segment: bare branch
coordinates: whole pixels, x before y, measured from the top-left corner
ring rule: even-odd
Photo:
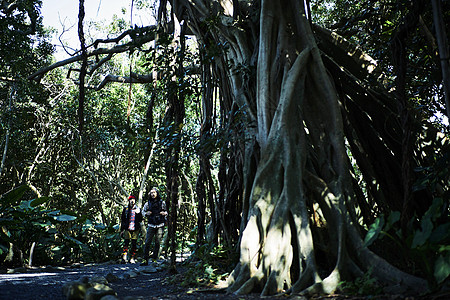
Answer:
[[[112,82],[125,83],[138,83],[143,84],[148,83],[152,83],[154,78],[152,74],[143,75],[131,72],[130,76],[125,76],[109,74],[106,76],[98,86],[87,86],[86,88],[92,89],[98,91],[105,87],[108,83]],[[199,66],[193,66],[185,68],[187,70],[191,70],[190,74],[199,74]],[[157,81],[162,79],[162,74],[157,72],[156,77]],[[74,70],[76,69],[71,69]]]
[[[107,75],[99,85],[95,87],[89,87],[87,88],[93,89],[97,91],[102,89],[106,84],[110,82],[131,83],[151,83],[153,79],[153,77],[151,74],[147,75],[140,75],[135,73],[131,73],[131,76],[123,76],[113,75],[111,74]]]
[[[18,6],[17,2],[9,3],[5,1],[1,1],[0,4],[0,10],[6,15],[8,15],[12,13]]]
[[[101,39],[97,40],[86,48],[88,57],[103,55],[111,55],[125,52],[139,47],[153,40],[155,36],[154,32],[155,26],[146,27],[129,30],[123,33],[119,37],[112,39]],[[81,54],[78,54],[72,57],[55,63],[49,66],[43,67],[28,77],[29,80],[33,80],[40,81],[43,76],[48,72],[56,68],[83,60]],[[131,42],[115,46],[111,48],[97,48],[98,44],[103,43],[116,43],[123,39],[126,35],[130,35],[133,38]],[[102,65],[105,61],[101,61]]]

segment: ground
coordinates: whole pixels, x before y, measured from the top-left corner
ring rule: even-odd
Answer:
[[[185,299],[189,300],[200,299],[222,299],[249,300],[260,299],[258,294],[239,296],[225,293],[224,289],[217,286],[212,286],[207,288],[197,289],[179,285],[185,270],[183,266],[176,267],[179,273],[175,279],[164,267],[164,262],[154,263],[148,267],[142,267],[137,264],[122,264],[114,262],[100,264],[77,264],[65,267],[55,267],[6,269],[0,275],[0,299],[11,300],[41,299],[62,300],[67,298],[63,293],[63,286],[69,282],[79,281],[83,278],[105,277],[114,278],[108,284],[116,293],[118,299],[130,300],[135,299]],[[341,300],[345,299],[349,300],[386,299],[398,300],[407,298],[399,296],[355,297],[337,295],[331,296],[309,298],[308,300],[328,299]],[[272,297],[264,297],[264,299],[287,299],[287,296]],[[420,297],[409,297],[408,300],[431,299]],[[297,300],[305,300],[308,298],[297,297],[291,297]],[[447,299],[439,297],[433,299]]]
[[[4,270],[0,276],[0,299],[10,300],[19,299],[43,299],[60,300],[67,299],[63,292],[63,286],[69,282],[79,281],[84,277],[92,278],[101,276],[105,277],[109,274],[113,274],[117,278],[108,284],[116,293],[118,299],[163,299],[259,299],[258,295],[243,296],[227,295],[223,289],[211,287],[197,290],[179,285],[162,265],[153,272],[145,272],[146,268],[151,268],[157,264],[146,267],[142,267],[137,264],[122,264],[114,262],[100,264],[77,264],[65,267],[22,268]],[[180,272],[179,278],[184,275]],[[180,267],[181,272],[184,267]]]

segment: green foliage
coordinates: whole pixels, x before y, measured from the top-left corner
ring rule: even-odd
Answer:
[[[433,24],[433,16],[430,2],[390,1],[366,0],[362,1],[348,0],[331,1],[313,0],[311,3],[312,21],[334,31],[362,49],[366,53],[377,61],[377,69],[382,71],[384,75],[384,86],[389,87],[394,86],[396,77],[393,58],[396,51],[404,51],[407,62],[405,72],[407,83],[406,92],[410,100],[411,107],[417,108],[416,113],[424,118],[431,118],[437,113],[445,114],[445,103],[440,73],[439,60],[433,48],[432,44],[423,38],[422,30],[424,25],[418,24]],[[449,5],[448,1],[442,1],[442,12],[449,12]],[[403,38],[400,49],[393,41]],[[444,22],[448,23],[448,14],[444,14]],[[417,19],[420,12],[420,21]]]
[[[339,283],[339,289],[346,294],[351,295],[365,296],[372,295],[378,295],[382,292],[382,288],[379,284],[376,279],[372,277],[372,269],[371,269],[361,277],[357,278],[352,282],[344,281]]]
[[[442,198],[435,198],[432,204],[422,218],[421,218],[417,228],[412,228],[409,235],[404,239],[399,228],[400,212],[392,212],[385,223],[385,217],[381,214],[370,227],[366,235],[365,240],[366,246],[370,246],[376,239],[382,239],[385,235],[397,243],[410,258],[416,261],[422,262],[422,271],[426,276],[432,286],[437,286],[450,276],[450,247],[448,246],[450,241],[450,222],[448,218],[448,207],[445,206]]]
[[[7,150],[7,158],[4,165],[0,171],[0,194],[5,193],[13,188],[22,184],[24,170],[33,160],[32,156],[36,154],[35,147],[39,140],[34,137],[36,123],[44,105],[47,94],[41,85],[36,82],[32,82],[27,79],[28,75],[38,68],[42,67],[50,61],[52,51],[52,47],[47,40],[47,32],[43,29],[42,20],[39,15],[39,11],[42,1],[30,0],[22,0],[5,3],[0,9],[0,68],[0,143],[2,151]],[[9,142],[6,148],[6,142],[9,137]]]
[[[450,189],[448,186],[448,182],[450,182],[450,141],[445,135],[429,126],[428,124],[424,124],[417,142],[418,143],[423,161],[420,166],[415,168],[416,173],[418,178],[413,187],[413,191],[429,190],[433,193],[445,199],[450,199]]]
[[[364,240],[365,246],[370,246],[376,239],[380,237],[380,234],[388,236],[397,242],[397,239],[393,237],[388,233],[395,223],[397,223],[400,219],[400,212],[395,211],[390,214],[388,218],[387,222],[385,222],[384,214],[381,214],[369,228],[369,229]],[[397,230],[395,234],[400,234]]]
[[[55,229],[60,222],[72,221],[75,217],[62,213],[57,210],[50,210],[43,207],[51,198],[47,197],[36,198],[29,200],[22,200],[23,195],[27,192],[28,186],[21,186],[3,195],[0,199],[0,224],[2,228],[0,239],[0,255],[6,250],[11,242],[22,254],[29,254],[30,248],[33,243],[37,244],[39,248],[44,248],[52,245],[52,240],[56,231]]]
[[[114,226],[106,226],[102,224],[97,224],[86,218],[80,218],[78,222],[69,228],[69,231],[61,235],[61,239],[58,245],[52,249],[53,253],[58,261],[69,263],[76,261],[93,262],[101,262],[115,259],[119,257],[121,252],[121,239],[118,229],[118,225]]]
[[[120,244],[122,240],[118,229],[119,225],[112,225],[106,226],[103,224],[94,224],[90,223],[85,225],[83,229],[83,234],[87,240],[86,243],[89,249],[89,255],[92,259],[92,260],[97,262],[102,261],[106,261],[115,259],[120,256],[122,248]]]
[[[71,212],[43,208],[52,198],[44,197],[28,200],[22,200],[23,195],[30,189],[26,186],[21,186],[0,197],[0,225],[3,229],[0,233],[0,256],[6,256],[10,242],[20,252],[28,257],[32,242],[37,243],[34,264],[57,264],[70,263],[76,261],[104,261],[114,259],[120,256],[121,246],[120,248],[121,239],[118,232],[118,225],[111,225],[107,226],[93,222],[85,217],[81,217]]]
[[[443,246],[439,248],[439,252],[442,253],[438,257],[435,262],[434,270],[434,274],[433,274],[436,279],[437,283],[440,284],[444,282],[450,275],[450,246]]]
[[[208,244],[204,244],[195,250],[187,261],[182,264],[188,268],[188,269],[184,275],[182,281],[179,283],[183,286],[197,287],[206,286],[213,284],[216,284],[227,277],[238,260],[238,256],[233,249],[225,247],[221,245],[215,247]],[[179,277],[174,277],[173,280],[179,280]]]
[[[415,169],[418,178],[413,187],[413,191],[427,190],[435,195],[432,203],[422,215],[409,220],[407,231],[402,233],[400,229],[400,212],[392,212],[385,221],[385,215],[380,215],[369,228],[365,240],[366,246],[370,246],[376,239],[381,239],[386,236],[396,243],[409,260],[419,262],[421,273],[425,275],[432,287],[439,287],[450,275],[450,236],[449,199],[450,191],[448,187],[450,176],[449,164],[450,160],[449,143],[441,133],[426,125],[418,141],[423,158],[422,166]]]

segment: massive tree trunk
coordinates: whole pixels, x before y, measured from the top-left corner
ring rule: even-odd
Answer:
[[[241,235],[240,260],[229,280],[229,291],[241,294],[258,291],[265,296],[288,290],[294,293],[331,293],[336,290],[340,281],[362,274],[372,268],[373,275],[385,283],[403,286],[413,293],[426,289],[425,281],[398,270],[364,246],[356,217],[355,208],[358,204],[354,182],[350,173],[351,167],[345,146],[344,124],[337,90],[324,64],[303,6],[297,1],[268,1],[262,0],[259,7],[255,2],[237,1],[222,1],[208,7],[203,1],[173,1],[174,9],[180,18],[189,18],[192,30],[200,40],[206,36],[215,39],[216,44],[226,44],[229,48],[222,54],[226,63],[222,64],[217,59],[217,67],[226,70],[228,76],[222,78],[221,84],[229,85],[233,93],[233,99],[238,106],[246,109],[249,133],[253,128],[257,143],[252,145],[252,139],[247,140],[246,150],[253,149],[245,155],[244,167],[249,167],[255,157],[252,153],[260,153],[255,176],[243,182],[251,183],[251,193],[244,184],[243,199],[249,202],[243,204],[244,229]],[[327,240],[327,258],[333,262],[325,269],[319,268],[316,255],[321,240]],[[200,20],[217,8],[221,17],[217,21],[215,30],[200,26],[195,20]],[[313,212],[320,216],[322,223],[321,228],[313,227],[311,221]],[[233,14],[236,20],[240,20],[238,13],[248,18],[239,26],[230,27]],[[250,79],[255,75],[244,72],[256,67],[256,83]],[[256,93],[252,93],[252,86],[256,88]]]
[[[390,97],[367,88],[362,83],[374,67],[373,61],[362,53],[344,48],[344,43],[320,28],[312,28],[302,3],[294,0],[268,1],[223,0],[219,1],[179,0],[169,2],[178,20],[184,20],[211,57],[211,68],[217,76],[226,111],[243,111],[242,117],[239,121],[245,128],[243,134],[231,142],[241,146],[235,153],[237,171],[242,167],[242,188],[234,199],[242,199],[242,219],[239,244],[240,260],[230,278],[229,292],[246,293],[258,291],[267,296],[285,291],[293,293],[333,293],[340,281],[350,279],[371,270],[373,276],[382,282],[403,288],[402,293],[416,293],[426,290],[426,281],[398,270],[364,246],[356,208],[360,209],[365,220],[371,220],[371,205],[376,204],[381,212],[402,206],[403,191],[396,182],[401,177],[402,167],[397,161],[401,154],[399,116],[398,108]],[[179,131],[184,117],[182,103],[175,95],[170,95],[167,115]],[[167,166],[168,176],[168,193],[176,193],[178,188],[177,177],[178,145],[169,150],[173,164]],[[352,167],[345,145],[346,139],[367,184],[366,195],[361,191],[352,175]],[[203,158],[203,172],[198,184],[199,189],[210,184],[208,159]],[[221,195],[232,194],[233,185],[222,185]],[[172,223],[176,218],[176,197],[172,194]],[[164,10],[168,1],[161,1]],[[223,159],[229,167],[234,164]],[[175,235],[175,227],[169,231]],[[203,232],[199,232],[199,238],[203,238]]]
[[[254,290],[261,290],[263,295],[270,295],[289,288],[295,293],[309,289],[314,292],[332,293],[347,270],[346,266],[356,266],[348,263],[350,257],[346,250],[347,213],[346,204],[354,199],[345,148],[342,122],[336,92],[324,67],[307,20],[301,15],[302,9],[293,2],[271,3],[262,1],[260,18],[266,21],[261,24],[257,75],[258,139],[261,150],[261,159],[252,189],[250,214],[240,247],[241,260],[233,275],[234,282],[229,289],[238,293],[247,293]],[[326,279],[321,280],[314,253],[314,239],[310,224],[310,209],[314,201],[318,203],[325,218],[332,252],[335,258],[335,266]]]

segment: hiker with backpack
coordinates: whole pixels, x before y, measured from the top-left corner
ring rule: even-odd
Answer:
[[[150,245],[154,238],[154,245],[153,252],[151,258],[154,259],[159,259],[160,244],[163,236],[164,227],[166,223],[167,215],[167,211],[165,202],[161,198],[159,192],[156,188],[151,188],[149,195],[149,200],[144,204],[143,209],[143,214],[147,219],[147,232],[145,241],[144,252],[144,262],[140,265],[148,265]]]

